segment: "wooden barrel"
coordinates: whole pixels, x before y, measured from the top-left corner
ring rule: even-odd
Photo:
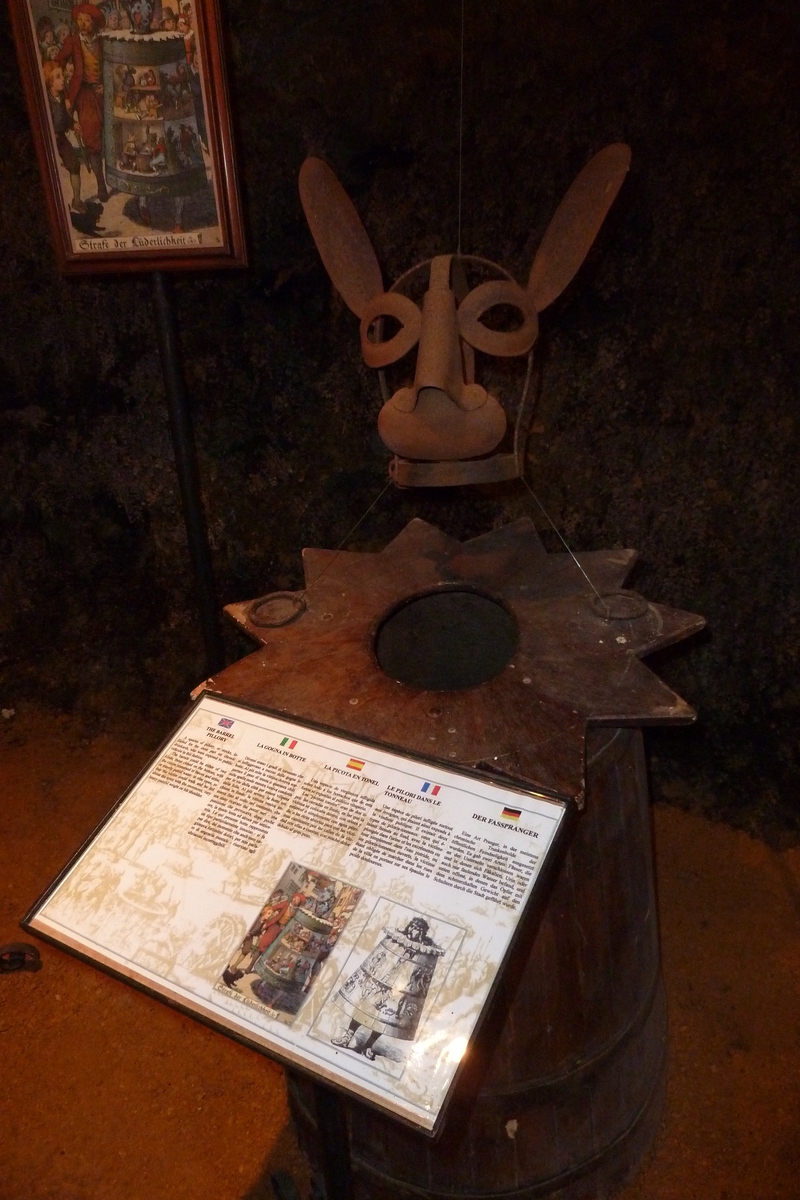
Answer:
[[[435,1142],[357,1102],[346,1101],[357,1200],[406,1200],[411,1197],[512,1198],[556,1197],[566,1200],[608,1197],[632,1176],[655,1135],[662,1103],[666,1065],[666,1010],[660,971],[649,805],[641,732],[634,729],[605,729],[589,733],[586,806],[542,916],[504,995],[498,996],[484,1026],[483,1043],[462,1080],[448,1112],[443,1133]],[[290,1076],[290,1105],[305,1152],[315,1162],[316,1144],[312,1089],[305,1077]]]
[[[437,1142],[354,1100],[345,1101],[359,1200],[559,1197],[564,1200],[607,1197],[632,1176],[657,1129],[666,1065],[666,1014],[660,971],[648,795],[641,734],[631,724],[689,724],[695,717],[690,707],[641,666],[639,659],[702,628],[700,617],[654,604],[622,587],[636,555],[630,550],[599,551],[584,560],[598,593],[590,596],[569,555],[548,555],[530,521],[522,520],[462,544],[416,519],[379,553],[306,551],[302,618],[283,627],[258,625],[263,598],[227,610],[264,649],[213,677],[221,693],[425,755],[441,744],[436,730],[448,729],[447,760],[478,766],[503,762],[516,783],[534,782],[577,798],[585,793],[587,803],[537,926],[531,921],[527,945],[502,972],[502,987],[470,1056]],[[474,677],[474,647],[498,644],[498,626],[486,635],[472,624],[478,598],[507,612],[515,623],[511,661],[487,662]],[[290,1080],[290,1102],[303,1143],[313,1161],[316,1144],[311,1086],[298,1075]],[[427,673],[431,657],[438,664],[433,679]]]

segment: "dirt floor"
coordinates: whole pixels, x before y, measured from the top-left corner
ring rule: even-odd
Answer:
[[[42,971],[0,975],[0,1036],[4,1083],[0,1096],[0,1200],[134,1200],[168,1196],[173,1200],[258,1200],[270,1197],[269,1174],[280,1167],[293,1173],[308,1194],[308,1172],[290,1131],[281,1070],[267,1060],[47,945],[41,945]],[[671,1053],[667,1101],[662,1127],[644,1170],[624,1194],[624,1200],[792,1200],[800,1199],[800,848],[778,853],[740,832],[661,805],[654,812],[665,977],[670,1007]],[[0,844],[3,848],[0,943],[27,940],[16,923],[146,761],[164,731],[134,721],[90,738],[72,718],[4,710],[0,725]]]

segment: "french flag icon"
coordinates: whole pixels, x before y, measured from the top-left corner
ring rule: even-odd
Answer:
[[[435,785],[429,782],[424,782],[419,790],[422,792],[435,797],[440,791],[440,785]]]

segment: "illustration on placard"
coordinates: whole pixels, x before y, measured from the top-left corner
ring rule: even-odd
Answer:
[[[409,1048],[417,1038],[426,1006],[430,1008],[443,982],[455,949],[464,931],[457,927],[383,899],[378,905],[349,959],[314,1028],[313,1036],[359,1055],[396,1075],[402,1074]]]
[[[310,994],[323,964],[329,956],[362,896],[362,890],[295,862],[291,862],[222,974],[217,990],[263,1008],[278,1016],[294,1018]]]

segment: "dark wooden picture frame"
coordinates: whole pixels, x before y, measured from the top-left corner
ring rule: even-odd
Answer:
[[[59,266],[69,274],[243,267],[247,261],[235,160],[218,0],[98,0],[97,5],[61,0],[7,0]]]

